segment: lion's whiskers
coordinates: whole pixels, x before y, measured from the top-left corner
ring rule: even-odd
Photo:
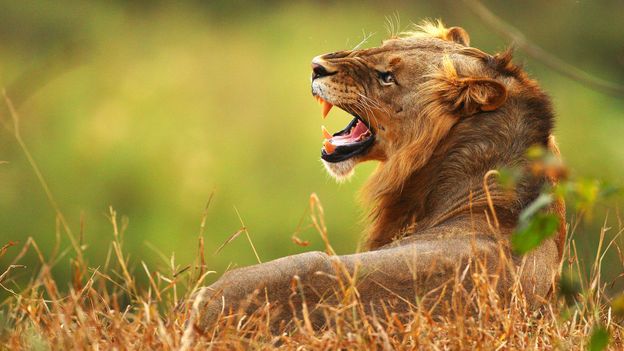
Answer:
[[[374,34],[375,33],[368,33],[368,34],[363,30],[362,29],[363,38],[356,46],[352,48],[352,51],[358,50],[361,46],[365,44]]]
[[[381,105],[377,102],[361,93],[357,93],[361,99],[357,100],[358,105],[363,108],[366,113],[366,116],[369,123],[371,118],[375,121],[376,125],[380,125],[374,113],[374,109],[375,110],[381,111],[387,114],[390,114],[387,108]]]
[[[356,109],[360,110],[362,112],[360,117],[364,118],[370,125],[370,121],[372,119],[370,118],[375,119],[376,124],[377,122],[376,118],[370,106],[366,105],[365,103],[360,101],[356,101],[354,105]]]

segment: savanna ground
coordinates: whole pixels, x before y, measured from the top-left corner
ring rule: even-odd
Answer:
[[[504,49],[510,40],[498,36],[461,2],[303,3],[278,2],[255,3],[213,2],[159,3],[2,1],[0,15],[0,81],[9,100],[1,100],[0,177],[0,251],[1,343],[5,349],[177,349],[188,311],[183,303],[192,287],[213,282],[225,269],[310,250],[326,250],[324,236],[339,254],[354,252],[364,225],[354,195],[375,165],[363,165],[351,183],[337,185],[328,179],[317,160],[320,146],[319,112],[309,93],[309,60],[317,54],[354,46],[371,33],[371,46],[386,36],[385,20],[398,14],[403,24],[429,17],[467,28],[475,45],[490,52]],[[354,349],[424,348],[429,349],[582,349],[610,341],[610,349],[622,349],[622,275],[624,271],[618,189],[624,167],[622,101],[562,76],[518,50],[516,57],[553,97],[558,117],[556,134],[571,177],[558,192],[568,199],[569,240],[562,266],[564,284],[540,312],[526,310],[518,293],[509,307],[502,307],[491,292],[488,279],[474,292],[457,291],[463,306],[477,306],[478,319],[456,306],[451,318],[439,319],[416,307],[410,324],[387,315],[364,317],[350,283],[346,281],[342,307],[326,310],[336,321],[329,329],[314,333],[302,318],[290,335],[268,337],[264,312],[243,319],[223,318],[220,327],[201,339],[215,349],[281,348]],[[618,24],[624,9],[619,1],[596,4],[563,1],[486,3],[535,42],[576,66],[617,83],[624,80],[624,45]],[[330,130],[340,128],[347,119],[335,110],[326,122]],[[323,201],[324,211],[319,212],[319,202],[309,200],[313,192]]]

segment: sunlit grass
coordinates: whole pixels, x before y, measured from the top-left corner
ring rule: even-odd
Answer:
[[[295,315],[286,333],[273,335],[269,322],[272,309],[260,308],[254,313],[224,314],[213,328],[203,332],[187,324],[191,307],[190,292],[203,284],[206,277],[215,274],[205,263],[203,240],[199,240],[196,259],[192,265],[180,265],[174,256],[162,257],[161,270],[129,258],[123,247],[124,227],[114,210],[109,209],[109,219],[111,227],[107,259],[102,265],[88,266],[72,259],[69,269],[72,279],[68,290],[61,286],[50,273],[71,250],[63,250],[50,257],[43,256],[35,240],[28,240],[23,247],[5,247],[0,254],[12,256],[14,265],[0,277],[4,289],[13,295],[2,304],[0,340],[7,349],[108,349],[115,348],[131,350],[156,349],[201,349],[210,348],[236,350],[280,348],[290,350],[304,348],[317,350],[354,349],[523,349],[602,350],[601,345],[608,343],[613,350],[621,348],[623,340],[622,309],[604,293],[606,283],[601,280],[602,260],[598,258],[590,265],[591,275],[586,279],[575,253],[576,246],[573,240],[567,243],[563,263],[565,273],[562,288],[557,288],[541,308],[534,310],[529,307],[517,283],[506,297],[500,298],[494,285],[495,277],[485,272],[476,272],[470,277],[475,283],[473,290],[466,290],[457,284],[449,286],[454,292],[450,304],[441,304],[435,314],[414,301],[414,308],[405,315],[394,314],[390,301],[385,315],[365,314],[354,287],[346,280],[337,305],[329,305],[321,309],[331,322],[322,329],[312,329],[304,306],[289,304],[293,311],[304,311]],[[25,268],[18,264],[29,251],[35,252],[39,260],[40,268],[27,285],[17,291],[6,286],[16,270]],[[324,223],[324,211],[314,194],[310,199],[311,214],[303,223],[317,229],[326,245],[326,251],[332,252]],[[599,257],[616,247],[604,240],[605,228],[600,236]],[[139,276],[147,279],[146,283],[139,283]],[[202,226],[199,238],[205,234]]]

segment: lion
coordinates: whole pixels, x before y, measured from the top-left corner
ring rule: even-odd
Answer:
[[[556,279],[565,235],[563,202],[557,202],[549,209],[560,217],[559,233],[543,241],[538,248],[522,256],[513,253],[509,243],[521,211],[537,198],[544,186],[558,180],[544,175],[526,174],[512,190],[497,185],[495,170],[507,167],[528,167],[527,150],[536,145],[558,152],[552,133],[554,118],[550,99],[520,67],[512,63],[512,51],[491,55],[471,46],[469,36],[461,27],[446,27],[439,22],[427,22],[413,30],[387,39],[379,47],[335,52],[315,57],[312,61],[311,93],[321,104],[324,118],[335,105],[354,117],[343,130],[331,134],[323,127],[324,142],[320,156],[327,171],[338,180],[348,178],[359,163],[377,160],[378,167],[363,190],[371,209],[367,245],[368,251],[341,256],[318,252],[308,252],[226,272],[216,283],[198,290],[193,300],[192,311],[185,337],[187,342],[197,330],[206,330],[222,314],[237,310],[248,296],[259,291],[262,302],[283,307],[272,318],[287,321],[293,314],[284,305],[303,302],[312,312],[321,300],[325,305],[335,303],[340,277],[352,277],[361,304],[373,313],[391,299],[394,312],[407,311],[415,302],[440,301],[431,291],[445,294],[441,287],[460,272],[472,271],[477,265],[497,274],[496,290],[502,296],[511,289],[514,280],[500,269],[512,267],[529,304],[536,307],[546,299]],[[324,325],[323,314],[311,312],[314,326]],[[243,310],[250,311],[261,304],[248,304]],[[293,281],[301,288],[293,294]],[[470,278],[461,283],[470,288]]]

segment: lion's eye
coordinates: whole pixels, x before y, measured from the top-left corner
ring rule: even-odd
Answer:
[[[394,75],[390,72],[380,72],[378,73],[380,81],[384,85],[391,85],[396,83],[396,81]]]

